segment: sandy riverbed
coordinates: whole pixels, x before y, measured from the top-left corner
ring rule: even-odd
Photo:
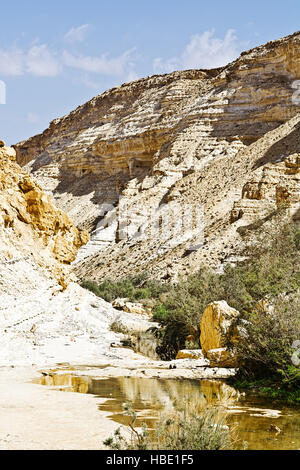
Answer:
[[[225,378],[233,374],[234,370],[218,369],[210,369],[204,360],[180,360],[175,369],[169,370],[169,363],[154,361],[130,350],[119,347],[121,336],[110,330],[111,322],[118,321],[129,331],[144,331],[153,325],[147,317],[115,310],[112,306],[76,284],[70,284],[64,292],[57,290],[53,291],[53,286],[42,286],[40,290],[20,295],[12,290],[12,284],[1,295],[0,326],[0,449],[104,449],[103,440],[111,435],[117,425],[97,408],[102,399],[89,394],[65,393],[32,382],[40,376],[42,369],[47,373],[62,363],[73,367],[74,373],[97,377],[193,378]]]
[[[103,440],[111,435],[118,425],[109,419],[104,411],[99,411],[98,405],[106,400],[90,394],[66,393],[48,388],[33,382],[41,377],[41,370],[46,374],[54,370],[58,373],[65,373],[64,367],[76,375],[84,375],[88,377],[138,377],[179,379],[188,378],[222,378],[231,375],[234,371],[223,369],[211,369],[207,367],[197,367],[196,360],[181,360],[171,361],[177,368],[172,370],[168,368],[169,364],[162,361],[153,361],[128,349],[114,348],[115,359],[103,356],[98,365],[94,364],[73,367],[49,365],[45,367],[32,366],[0,367],[0,450],[27,449],[52,450],[67,449],[104,449]]]
[[[49,389],[40,385],[31,383],[32,380],[40,375],[36,368],[0,368],[0,386],[1,390],[0,397],[0,450],[14,450],[25,449],[44,450],[49,449],[53,450],[72,449],[104,449],[103,440],[113,433],[118,425],[107,418],[104,412],[98,410],[97,404],[102,400],[91,395],[75,393],[66,393]]]

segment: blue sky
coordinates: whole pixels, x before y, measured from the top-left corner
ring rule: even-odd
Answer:
[[[236,58],[240,52],[299,30],[300,0],[254,0],[250,1],[222,0],[209,1],[193,0],[116,0],[112,1],[92,0],[66,0],[43,2],[39,0],[9,0],[1,4],[0,53],[0,86],[4,81],[6,88],[6,104],[0,104],[0,139],[12,144],[43,131],[52,119],[62,116],[94,96],[112,87],[141,77],[188,68],[208,68],[223,65]]]

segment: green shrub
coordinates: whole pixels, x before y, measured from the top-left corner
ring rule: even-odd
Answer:
[[[172,287],[168,299],[158,304],[154,310],[154,319],[162,325],[163,330],[160,334],[162,340],[162,347],[168,349],[165,356],[170,359],[174,357],[176,348],[182,348],[184,344],[184,334],[193,330],[199,332],[201,317],[206,306],[212,301],[225,300],[232,307],[241,312],[243,318],[247,319],[260,300],[266,298],[270,299],[275,298],[281,293],[288,293],[295,292],[300,286],[300,231],[299,224],[290,223],[272,230],[267,234],[262,232],[264,238],[259,246],[253,246],[249,245],[247,249],[247,259],[234,266],[227,265],[221,275],[207,268],[202,268],[186,280]],[[169,341],[173,342],[171,347],[167,346]]]
[[[225,414],[218,409],[212,409],[208,408],[204,410],[198,415],[186,408],[175,412],[172,415],[161,418],[156,425],[153,433],[144,425],[141,431],[137,431],[134,426],[136,415],[132,410],[130,405],[126,404],[126,410],[132,420],[129,426],[131,430],[131,435],[128,439],[122,434],[120,428],[115,431],[114,436],[104,441],[104,444],[112,449],[119,450],[228,450],[232,448],[232,438],[229,428],[226,423]]]
[[[127,278],[120,281],[114,281],[110,279],[106,279],[101,283],[97,283],[93,281],[86,280],[81,283],[81,286],[91,291],[108,302],[111,302],[117,298],[127,298],[131,301],[138,301],[153,298],[158,298],[160,294],[168,291],[170,287],[155,280],[147,281],[147,275],[144,273],[137,276]]]
[[[296,388],[300,386],[300,367],[295,367],[292,363],[292,356],[294,351],[292,348],[293,342],[300,339],[300,291],[293,294],[281,296],[272,301],[272,305],[268,306],[264,309],[257,307],[248,315],[246,327],[246,336],[242,337],[238,345],[238,351],[243,363],[243,373],[251,377],[262,377],[266,378],[271,377],[275,380],[279,380],[283,388]]]
[[[90,291],[95,294],[95,295],[100,296],[100,291],[97,283],[94,281],[93,281],[86,280],[81,283],[81,287],[82,287]]]
[[[82,286],[87,288],[107,301],[111,302],[118,297],[125,297],[133,301],[145,301],[154,298],[153,319],[159,323],[161,327],[156,333],[160,343],[157,351],[163,359],[173,359],[176,355],[178,350],[184,348],[187,335],[193,335],[196,341],[200,334],[200,321],[205,308],[211,301],[225,300],[232,307],[241,312],[242,318],[254,321],[257,316],[256,307],[258,302],[262,299],[276,299],[280,293],[294,293],[300,286],[300,224],[289,222],[285,224],[274,224],[273,228],[261,227],[261,243],[254,245],[248,242],[245,252],[246,259],[234,266],[227,265],[222,273],[217,273],[206,267],[200,267],[199,271],[176,284],[170,285],[154,280],[149,280],[145,273],[140,275],[115,282],[108,279],[99,284],[92,281],[83,281]],[[259,331],[251,339],[257,343],[257,358],[263,349],[259,341]],[[274,335],[278,333],[275,320],[273,326],[264,324]],[[269,350],[273,350],[274,344],[268,346]],[[279,350],[277,345],[274,350]],[[291,316],[295,318],[296,313]]]

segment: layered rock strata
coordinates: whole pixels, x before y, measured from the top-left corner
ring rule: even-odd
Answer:
[[[94,98],[68,115],[53,121],[45,132],[15,146],[19,162],[32,172],[61,209],[69,213],[80,226],[90,229],[92,239],[80,253],[76,268],[79,275],[99,280],[108,276],[116,278],[147,270],[152,276],[176,280],[178,275],[185,275],[198,268],[201,262],[219,268],[225,263],[237,259],[243,244],[239,228],[266,217],[284,203],[296,219],[299,212],[298,156],[299,152],[299,105],[295,98],[297,81],[300,77],[300,33],[295,34],[245,52],[237,60],[225,67],[212,70],[191,70],[142,79],[111,90]]]

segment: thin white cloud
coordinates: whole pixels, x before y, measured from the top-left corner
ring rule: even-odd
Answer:
[[[65,35],[64,37],[65,41],[71,43],[84,41],[87,32],[90,27],[90,25],[89,24],[85,24],[78,27],[71,28]]]
[[[61,67],[59,62],[53,54],[51,53],[46,45],[42,45],[38,46],[33,46],[28,52],[26,58],[26,70],[31,74],[36,76],[47,77],[53,77],[58,75],[60,71]]]
[[[23,74],[24,62],[23,51],[19,49],[15,48],[11,48],[8,50],[0,50],[0,76],[19,76]]]
[[[185,49],[182,56],[183,64],[185,68],[194,67],[202,68],[219,67],[225,65],[236,58],[239,53],[237,41],[237,38],[234,33],[234,30],[229,29],[223,39],[215,38],[214,35],[214,31],[210,31],[206,32],[201,35],[196,35],[192,37],[190,42]]]
[[[218,38],[214,36],[215,30],[207,31],[201,34],[197,34],[191,37],[190,41],[186,46],[181,54],[177,57],[170,58],[165,60],[159,57],[154,59],[153,64],[154,73],[167,73],[175,70],[197,68],[214,68],[223,66],[236,59],[240,52],[240,45],[233,29],[229,29],[226,33],[223,39]]]
[[[132,65],[131,57],[132,53],[135,49],[132,49],[125,52],[121,55],[116,57],[109,57],[108,54],[103,54],[100,56],[85,56],[71,53],[67,51],[64,51],[63,56],[64,64],[69,67],[76,68],[84,71],[89,72],[106,75],[114,75],[118,76],[122,75],[126,71],[128,67]]]
[[[38,77],[55,77],[67,68],[77,69],[85,72],[85,80],[86,85],[92,88],[98,88],[98,84],[92,80],[87,75],[91,73],[110,76],[123,77],[123,81],[129,80],[133,80],[138,77],[134,71],[135,65],[133,58],[133,54],[135,48],[129,50],[118,56],[112,57],[107,54],[103,54],[99,56],[87,56],[71,52],[67,50],[60,53],[52,51],[46,44],[34,44],[28,49],[11,48],[4,50],[0,50],[0,76],[21,76],[26,74]]]
[[[46,45],[35,45],[26,51],[21,49],[11,48],[7,50],[0,50],[0,74],[4,76],[19,76],[27,73],[35,76],[50,77],[56,76],[60,71],[60,65],[54,54],[50,51]]]

